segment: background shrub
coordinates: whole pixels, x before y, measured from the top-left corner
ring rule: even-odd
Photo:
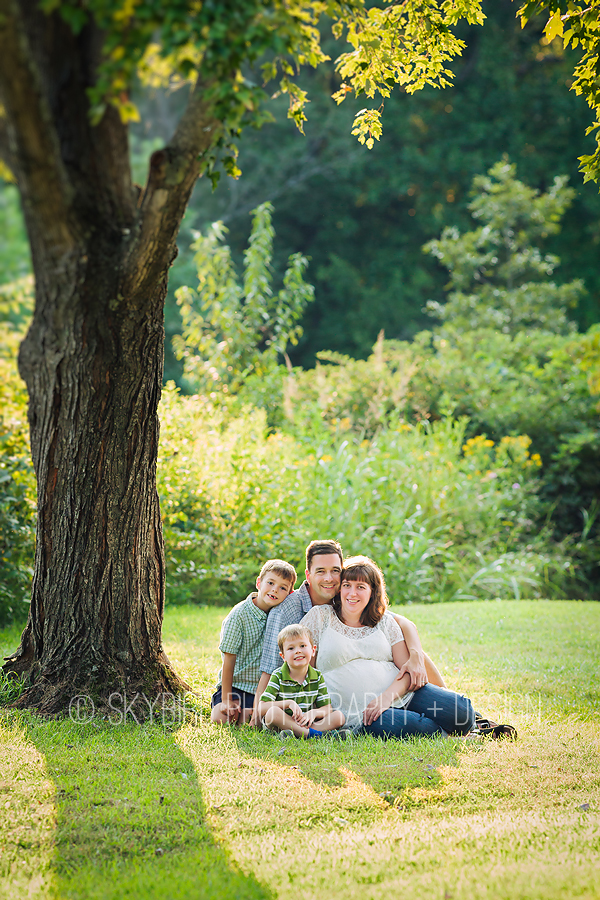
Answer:
[[[188,600],[229,604],[251,590],[261,563],[270,556],[288,558],[302,573],[304,547],[312,537],[331,536],[339,539],[347,553],[366,552],[383,566],[394,601],[442,600],[472,597],[557,595],[563,593],[570,563],[562,548],[533,526],[537,515],[540,459],[531,453],[527,436],[506,437],[497,444],[481,436],[465,441],[466,420],[445,419],[435,424],[388,426],[369,440],[349,432],[346,437],[322,430],[318,438],[268,432],[265,412],[251,407],[235,418],[200,397],[181,397],[172,384],[163,394],[159,484],[168,552],[169,599],[174,602]]]
[[[16,354],[32,304],[32,279],[28,277],[0,288],[0,627],[14,620],[23,620],[26,614],[30,591],[34,551],[36,486],[29,450],[27,414],[27,397],[24,384],[17,373]]]

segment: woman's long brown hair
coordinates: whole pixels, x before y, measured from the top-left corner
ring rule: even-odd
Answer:
[[[376,563],[366,556],[355,556],[346,560],[341,574],[341,582],[348,581],[358,581],[366,583],[371,587],[371,595],[367,605],[361,614],[360,621],[363,626],[374,627],[381,619],[388,606],[388,600],[383,573]],[[333,608],[338,618],[342,621],[341,610],[341,596],[339,593],[332,601]]]

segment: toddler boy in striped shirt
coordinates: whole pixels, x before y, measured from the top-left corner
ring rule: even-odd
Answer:
[[[316,649],[309,630],[298,624],[290,624],[278,634],[279,653],[284,661],[282,666],[274,671],[258,705],[258,714],[266,728],[280,731],[282,736],[294,736],[302,738],[321,738],[324,733],[342,727],[345,720],[341,711],[332,709],[326,685],[322,674],[309,665]]]

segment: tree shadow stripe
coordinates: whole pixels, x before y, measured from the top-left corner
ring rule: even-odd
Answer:
[[[241,872],[210,830],[200,786],[191,763],[168,730],[153,726],[75,725],[69,721],[30,725],[28,736],[46,760],[49,777],[56,783],[57,821],[53,865],[56,894],[76,900],[139,898],[219,900],[230,895],[244,900],[270,900],[274,895],[254,878]]]

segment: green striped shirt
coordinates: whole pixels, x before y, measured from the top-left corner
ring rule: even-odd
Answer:
[[[292,679],[288,664],[284,662],[284,664],[273,672],[269,682],[260,700],[266,702],[285,700],[292,700],[296,702],[303,712],[328,705],[330,700],[326,684],[322,674],[309,665],[305,680],[301,683]],[[290,711],[286,710],[290,715]]]

